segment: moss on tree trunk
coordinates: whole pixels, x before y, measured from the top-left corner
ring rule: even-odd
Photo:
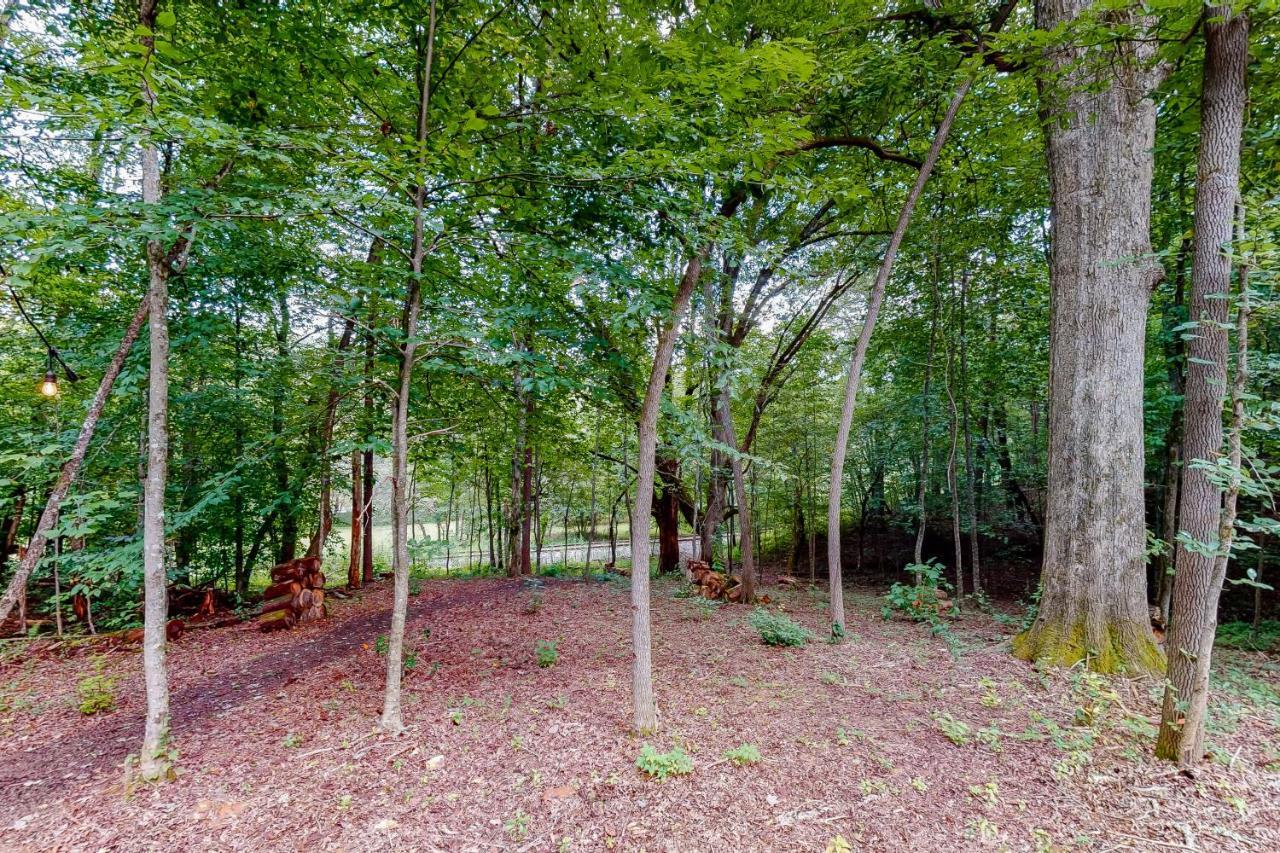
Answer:
[[[1092,627],[1084,618],[1074,620],[1066,630],[1057,621],[1039,620],[1030,628],[1013,638],[1013,652],[1016,657],[1038,663],[1067,667],[1083,662],[1094,672],[1135,675],[1158,674],[1165,670],[1165,657],[1155,642],[1148,625],[1113,621],[1100,622]]]

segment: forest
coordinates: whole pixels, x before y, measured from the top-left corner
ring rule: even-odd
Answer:
[[[1280,2],[1269,0],[0,0],[0,850],[1253,850],[1280,849],[1280,249]]]

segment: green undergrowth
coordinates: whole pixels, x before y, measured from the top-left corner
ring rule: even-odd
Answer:
[[[1238,621],[1223,623],[1217,628],[1216,643],[1218,647],[1251,651],[1263,651],[1280,653],[1280,620],[1262,620],[1255,631],[1251,622]]]

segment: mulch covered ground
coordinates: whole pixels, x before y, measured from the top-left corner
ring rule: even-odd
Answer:
[[[386,583],[333,607],[330,619],[289,632],[264,636],[251,625],[192,633],[171,649],[169,660],[180,774],[175,782],[126,790],[122,767],[141,739],[143,701],[138,650],[83,646],[8,653],[0,665],[0,850],[871,850],[1008,849],[1279,850],[1280,841],[1280,700],[1276,661],[1234,654],[1213,737],[1216,758],[1191,779],[1148,758],[1155,717],[1154,685],[1102,681],[1077,673],[1042,674],[1008,656],[1007,629],[986,615],[969,614],[941,638],[919,625],[881,620],[877,599],[855,593],[847,642],[783,649],[762,646],[739,606],[710,607],[675,595],[679,581],[659,581],[654,592],[654,660],[663,731],[647,741],[663,752],[679,745],[694,761],[693,773],[657,783],[634,765],[644,742],[630,734],[629,607],[625,582],[473,580],[428,582],[410,602],[409,635],[417,663],[407,677],[406,737],[376,736],[383,670],[377,639],[387,626],[391,591]],[[77,711],[76,683],[96,667],[119,677],[117,709],[88,717]],[[820,634],[826,597],[816,590],[769,591],[778,606]],[[745,743],[758,748],[761,762],[739,767],[722,754]],[[533,650],[538,640],[556,641],[559,663],[540,669]]]

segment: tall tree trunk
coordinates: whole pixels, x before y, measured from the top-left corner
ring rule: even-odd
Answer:
[[[960,507],[957,472],[958,433],[959,417],[953,386],[953,348],[948,345],[948,356],[946,368],[946,390],[949,408],[949,420],[950,440],[946,474],[950,498],[954,553],[955,587],[956,601],[958,604],[964,594],[965,586],[964,582],[963,545],[961,533]]]
[[[492,487],[492,478],[491,471],[487,460],[484,469],[485,509],[486,528],[488,541],[489,563],[491,569],[499,566],[497,554],[495,550],[495,528],[493,514]]]
[[[373,507],[375,483],[374,468],[374,454],[372,449],[365,449],[362,453],[363,472],[362,537],[363,535],[361,566],[363,585],[374,581],[373,540]],[[373,373],[375,357],[375,345],[372,330],[375,326],[376,316],[374,302],[370,299],[367,327],[365,342],[363,407],[365,442],[372,440],[374,429]]]
[[[966,272],[961,280],[959,315],[959,352],[961,407],[961,428],[963,433],[966,477],[966,496],[970,551],[970,568],[974,594],[981,595],[982,587],[979,554],[979,536],[976,491],[976,474],[973,443],[970,428],[970,400],[968,375],[966,319],[969,283],[969,278]]]
[[[351,529],[347,587],[353,589],[361,587],[361,555],[363,540],[363,511],[364,501],[362,481],[362,467],[361,452],[357,449],[352,451],[351,459],[352,493]]]
[[[168,374],[169,340],[167,316],[170,261],[166,247],[158,240],[147,241],[150,357],[148,404],[148,450],[144,497],[143,553],[144,575],[144,615],[143,664],[147,711],[138,771],[144,780],[159,780],[171,776],[169,691],[166,658],[167,590],[164,511],[168,455]],[[154,210],[162,200],[158,151],[147,134],[142,149],[142,196],[144,204]],[[140,0],[139,23],[149,33],[155,30],[156,0]],[[152,110],[157,100],[145,76],[142,85],[144,100]],[[146,34],[141,38],[148,57],[154,50],[154,37]]]
[[[239,463],[243,459],[245,434],[241,401],[242,387],[244,375],[243,364],[243,307],[238,298],[234,305],[234,368],[233,381],[235,392],[235,401],[233,417],[233,437],[235,457]],[[249,572],[246,566],[245,558],[244,483],[237,481],[233,487],[232,501],[234,552],[234,586],[237,597],[243,599],[248,593]]]
[[[8,618],[14,605],[25,593],[28,578],[43,555],[47,544],[49,531],[56,525],[60,514],[61,505],[78,476],[94,433],[114,383],[120,372],[128,354],[139,336],[151,304],[149,295],[142,300],[99,384],[83,422],[70,456],[63,466],[57,482],[48,497],[26,550],[0,602],[0,624]],[[21,513],[17,512],[11,532],[16,535]]]
[[[293,560],[296,556],[298,533],[298,508],[291,489],[289,464],[284,425],[284,397],[287,389],[290,385],[287,367],[290,361],[289,342],[291,331],[291,316],[287,291],[282,290],[278,297],[279,321],[276,332],[276,375],[272,397],[272,428],[274,439],[273,464],[278,498],[283,502],[278,516],[280,521],[280,535],[276,558],[277,564]]]
[[[1241,270],[1236,371],[1232,392],[1231,476],[1226,497],[1199,463],[1218,466],[1222,449],[1222,409],[1229,349],[1227,327],[1231,273],[1230,249],[1233,215],[1239,191],[1240,150],[1247,88],[1249,21],[1244,13],[1233,14],[1230,4],[1210,8],[1204,30],[1205,46],[1200,142],[1195,196],[1194,241],[1190,319],[1196,328],[1188,346],[1185,404],[1185,452],[1189,463],[1183,467],[1179,519],[1179,539],[1196,545],[1178,549],[1168,644],[1168,677],[1156,755],[1185,767],[1197,765],[1204,753],[1210,665],[1217,624],[1218,605],[1234,531],[1235,504],[1240,482],[1240,435],[1247,368],[1248,272]]]
[[[918,523],[913,554],[913,563],[920,564],[923,559],[923,547],[927,530],[927,498],[930,462],[930,415],[929,400],[933,364],[936,354],[937,333],[940,310],[936,276],[932,290],[932,303],[929,340],[921,393],[921,452],[918,471],[917,500]]]
[[[655,500],[654,515],[658,525],[659,557],[658,572],[663,573],[678,571],[680,562],[679,533],[680,508],[679,503],[679,459],[670,454],[660,453],[656,463],[656,471],[659,484]]]
[[[1153,672],[1163,668],[1162,656],[1152,637],[1146,600],[1143,413],[1144,348],[1149,293],[1160,272],[1151,259],[1149,235],[1155,111],[1150,94],[1159,78],[1150,31],[1152,23],[1135,4],[1110,13],[1113,25],[1133,27],[1133,41],[1108,42],[1101,48],[1065,42],[1056,34],[1046,56],[1050,76],[1040,81],[1051,198],[1049,459],[1041,606],[1034,625],[1014,639],[1014,653],[1024,659],[1070,666],[1082,661],[1097,671]],[[1062,31],[1093,6],[1092,0],[1036,0],[1036,21],[1041,31]]]
[[[749,603],[755,601],[755,565],[752,535],[752,513],[748,500],[741,456],[736,454],[730,460],[735,501],[737,505],[739,548],[741,563],[742,603]],[[727,385],[719,391],[717,402],[718,417],[726,445],[736,451],[738,447],[735,428],[732,418],[729,389]]]
[[[589,525],[588,529],[586,554],[584,564],[584,575],[589,574],[592,555],[592,550],[596,533],[597,513],[597,462],[600,452],[601,432],[599,415],[597,414],[595,437],[595,452],[592,457],[590,471]]]
[[[334,461],[331,457],[332,440],[347,360],[347,352],[354,338],[355,324],[355,315],[358,305],[345,320],[342,334],[337,344],[333,373],[326,399],[319,446],[320,477],[319,518],[317,529],[308,547],[307,556],[312,557],[320,556],[332,527],[332,474]],[[381,244],[375,239],[369,250],[367,262],[371,264],[377,260]]]
[[[401,682],[403,674],[403,645],[409,593],[409,557],[406,525],[408,518],[408,418],[413,367],[416,355],[418,323],[422,295],[421,279],[426,248],[424,242],[425,168],[427,128],[430,103],[436,21],[436,2],[431,0],[424,58],[418,69],[421,87],[415,137],[419,153],[413,178],[414,209],[412,246],[410,256],[410,279],[402,323],[403,341],[401,348],[397,392],[394,400],[392,430],[393,554],[394,596],[388,643],[384,703],[380,726],[386,732],[398,734],[404,730],[401,707]]]
[[[1169,424],[1164,435],[1164,454],[1162,484],[1162,502],[1160,530],[1165,549],[1154,561],[1156,576],[1156,599],[1163,624],[1168,625],[1170,615],[1174,574],[1179,546],[1177,539],[1180,472],[1182,465],[1182,434],[1185,351],[1185,343],[1181,334],[1170,332],[1171,341],[1165,351],[1170,393],[1174,400]],[[1176,327],[1185,321],[1184,306],[1185,262],[1191,248],[1191,238],[1183,237],[1177,257],[1174,278],[1174,320],[1170,325]]]
[[[524,575],[531,575],[531,526],[533,518],[533,471],[534,467],[533,450],[526,430],[524,440],[523,457],[520,467],[520,494],[519,574]]]
[[[710,244],[704,244],[688,260],[673,299],[669,315],[663,319],[637,426],[638,436],[636,498],[630,513],[632,638],[633,654],[633,723],[637,732],[645,733],[657,730],[658,710],[653,688],[651,656],[651,628],[649,582],[650,545],[649,534],[653,500],[659,412],[678,330],[710,250]],[[745,192],[735,191],[721,207],[719,213],[722,220],[732,217],[745,198]]]
[[[845,383],[842,409],[832,456],[828,501],[827,545],[830,586],[830,604],[833,635],[839,637],[845,634],[845,622],[840,540],[843,473],[854,411],[865,357],[892,269],[915,207],[948,136],[956,115],[973,82],[970,76],[959,85],[935,134],[931,147],[901,210],[868,298],[862,327],[854,351]]]

